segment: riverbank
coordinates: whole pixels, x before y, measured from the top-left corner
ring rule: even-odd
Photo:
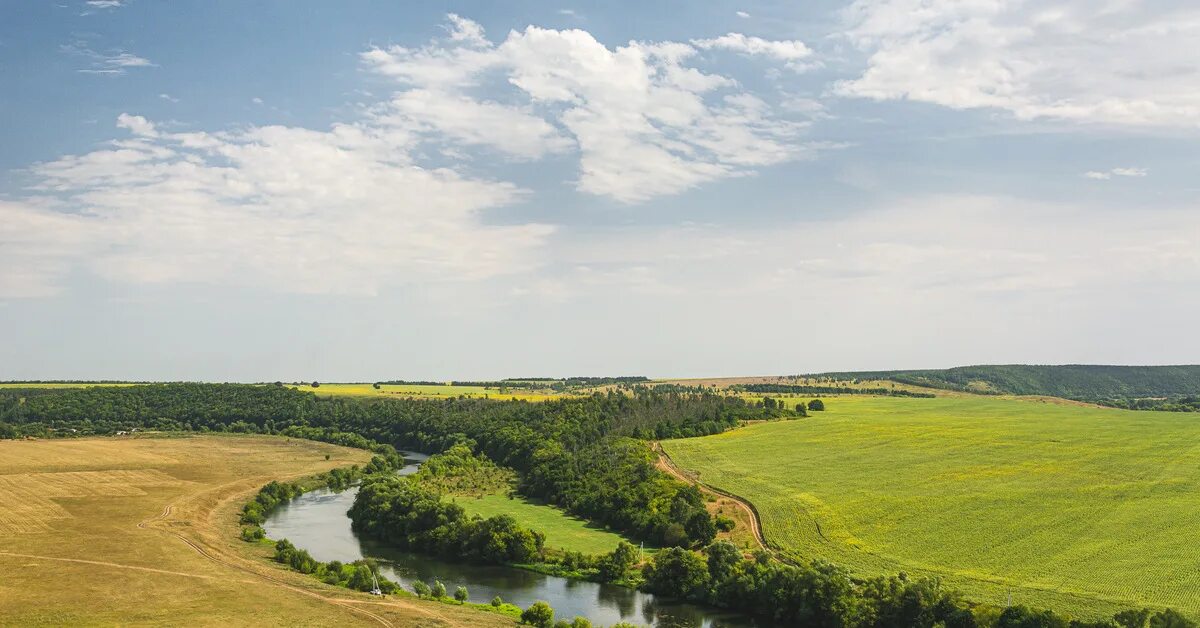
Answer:
[[[440,581],[452,592],[457,586],[467,586],[471,603],[485,604],[495,597],[523,608],[539,600],[549,602],[559,618],[586,617],[598,625],[610,625],[621,621],[673,628],[704,626],[715,628],[747,628],[767,625],[747,616],[669,600],[629,588],[540,573],[527,567],[464,564],[404,551],[355,534],[346,513],[353,503],[357,487],[340,492],[321,490],[311,492],[281,506],[268,517],[263,527],[271,538],[288,538],[296,547],[305,549],[317,560],[346,562],[368,558],[376,560],[381,574],[408,589],[417,581],[427,582]],[[405,475],[415,472],[419,462],[400,470]],[[406,459],[413,457],[413,452],[404,452]]]

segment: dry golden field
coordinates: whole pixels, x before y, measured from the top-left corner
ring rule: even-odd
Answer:
[[[0,583],[0,626],[66,625],[445,626],[511,626],[513,622],[498,615],[394,596],[383,599],[325,585],[310,577],[291,572],[269,560],[271,548],[238,540],[237,510],[266,481],[303,476],[368,460],[367,452],[303,440],[261,436],[198,436],[163,438],[101,438],[70,440],[0,441]]]

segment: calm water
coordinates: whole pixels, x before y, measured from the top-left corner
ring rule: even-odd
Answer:
[[[415,580],[440,580],[451,593],[459,585],[468,587],[471,601],[485,603],[498,596],[523,608],[538,600],[547,601],[555,610],[557,619],[581,615],[602,626],[622,621],[671,628],[742,628],[763,626],[762,622],[737,614],[718,611],[694,605],[661,600],[650,594],[612,585],[578,581],[506,567],[456,563],[407,552],[370,539],[357,537],[346,514],[353,503],[357,487],[340,492],[321,490],[310,492],[279,508],[270,516],[263,527],[271,539],[288,539],[320,561],[338,560],[346,562],[368,557],[378,560],[384,575],[407,588]],[[427,456],[406,451],[405,458],[415,462],[399,472],[404,475],[411,474]]]

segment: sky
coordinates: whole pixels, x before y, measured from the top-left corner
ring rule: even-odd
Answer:
[[[724,376],[1007,363],[1179,364],[1200,362],[1200,8],[1181,0],[815,0],[811,2],[390,2],[62,0],[0,3],[0,335],[0,380],[67,379],[355,381],[593,375]]]

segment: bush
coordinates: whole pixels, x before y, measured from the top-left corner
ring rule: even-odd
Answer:
[[[496,595],[491,601],[491,606],[498,608],[502,606],[504,602],[500,595]]]
[[[551,606],[546,601],[537,601],[522,612],[520,616],[520,622],[540,628],[552,628],[554,612]]]
[[[807,409],[811,411],[824,411],[825,407],[823,401],[820,399],[813,399],[807,404]]]
[[[463,603],[467,602],[469,596],[468,589],[464,586],[458,586],[455,591],[454,597],[457,602]]]
[[[430,587],[424,581],[417,580],[412,583],[412,588],[415,594],[420,598],[428,597],[431,593]]]
[[[441,599],[446,597],[446,588],[442,582],[435,580],[431,590],[431,595],[436,599]]]

